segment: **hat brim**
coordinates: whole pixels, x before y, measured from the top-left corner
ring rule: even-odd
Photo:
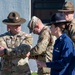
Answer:
[[[4,19],[2,22],[7,25],[20,25],[26,22],[27,21],[23,18],[22,17],[20,21],[15,23],[11,22],[7,19]]]
[[[53,22],[49,22],[51,23],[46,24],[46,26],[51,26],[52,24],[63,23],[70,23],[72,21],[66,21],[65,19],[65,21]]]
[[[61,9],[63,10],[58,10],[58,12],[74,12],[74,10],[65,10]]]

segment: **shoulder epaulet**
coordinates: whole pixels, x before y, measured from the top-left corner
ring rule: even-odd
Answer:
[[[24,35],[26,37],[31,37],[31,34],[28,34],[24,32],[21,34]]]

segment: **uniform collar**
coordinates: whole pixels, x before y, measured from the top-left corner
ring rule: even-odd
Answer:
[[[22,32],[21,30],[18,34],[12,35],[11,32],[9,32],[7,33],[11,36],[21,36]]]
[[[44,26],[41,31],[40,34],[45,30],[49,30],[48,26]]]
[[[57,38],[56,42],[61,41],[65,38],[66,34],[67,33],[63,33],[59,38]]]

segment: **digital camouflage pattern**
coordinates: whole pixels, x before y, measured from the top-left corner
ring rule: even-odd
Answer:
[[[4,46],[7,50],[7,51],[6,55],[2,56],[2,65],[1,72],[2,74],[0,75],[31,75],[27,73],[31,72],[30,71],[28,64],[20,65],[18,63],[20,60],[25,58],[28,51],[29,52],[30,51],[32,44],[32,39],[31,35],[27,34],[23,32],[18,33],[20,34],[13,35],[9,32],[6,33],[0,36],[0,45]]]
[[[52,57],[53,47],[54,42],[51,34],[50,35],[50,31],[48,27],[46,26],[45,25],[41,32],[39,36],[39,38],[36,46],[32,48],[30,52],[30,56],[35,58],[36,59],[46,62],[47,62],[50,61],[48,62],[52,61]],[[50,75],[50,68],[39,68],[38,71],[38,75]]]
[[[75,19],[73,19],[70,25],[71,28],[69,28],[68,33],[69,36],[72,40],[74,44],[75,47]]]

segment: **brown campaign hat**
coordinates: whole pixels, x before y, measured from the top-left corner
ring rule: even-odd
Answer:
[[[21,25],[21,24],[26,22],[27,21],[23,18],[21,18],[18,12],[10,12],[8,15],[7,19],[4,19],[2,22],[7,25]]]
[[[63,5],[62,9],[60,10],[57,11],[64,12],[73,12],[75,10],[74,5],[70,2],[65,2]]]

